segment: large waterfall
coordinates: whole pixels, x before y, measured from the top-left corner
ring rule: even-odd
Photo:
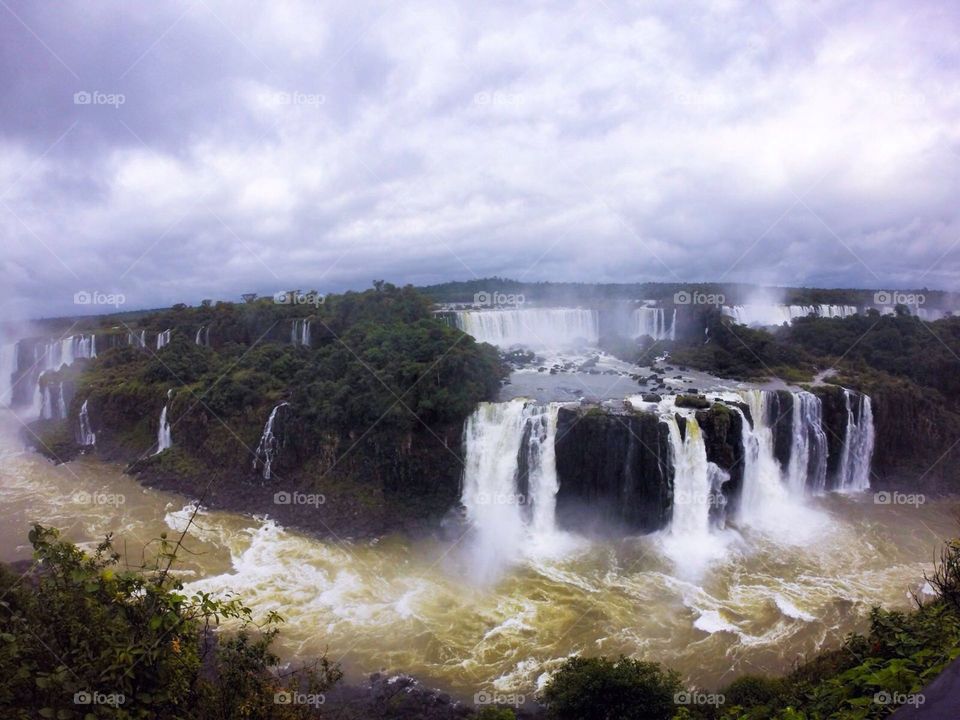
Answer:
[[[461,499],[474,532],[475,565],[482,577],[490,579],[502,565],[515,558],[528,535],[547,535],[554,530],[555,498],[558,486],[555,457],[557,409],[555,404],[539,405],[523,398],[503,403],[482,403],[466,421],[465,430],[466,459]]]
[[[808,392],[802,391],[793,395],[792,426],[792,443],[789,463],[786,469],[787,484],[793,494],[801,494],[808,489],[814,493],[819,494],[825,490],[827,469],[827,436],[823,426],[822,411],[822,403],[818,397]]]
[[[525,308],[517,309],[458,311],[454,314],[456,326],[480,342],[485,342],[504,348],[519,345],[535,348],[554,348],[573,345],[579,342],[596,343],[599,335],[597,311],[577,308]]]
[[[666,421],[668,426],[674,475],[673,513],[670,530],[673,535],[685,537],[702,537],[709,534],[710,524],[709,516],[712,497],[710,464],[707,460],[706,448],[701,430],[693,413],[683,418],[685,425],[682,435],[678,418],[674,413],[670,413]],[[713,466],[715,472],[720,469]]]
[[[724,306],[721,312],[731,317],[739,324],[755,326],[774,326],[788,323],[797,318],[815,316],[830,318],[837,317],[843,318],[858,313],[858,307],[849,305],[832,305],[828,304],[810,305],[744,304],[746,305]]]
[[[661,307],[641,307],[633,310],[633,330],[632,335],[635,337],[648,336],[655,340],[675,340],[675,334],[677,311],[673,309],[669,326],[666,321],[666,310]]]
[[[837,478],[837,486],[840,491],[857,492],[868,489],[870,485],[870,466],[875,440],[875,432],[870,398],[863,394],[854,394],[845,389],[844,395],[847,417],[846,433]]]
[[[874,439],[869,397],[836,387],[825,395],[834,403],[846,399],[847,426],[831,429],[842,457],[833,459],[828,480],[828,456],[831,450],[821,397],[813,392],[751,389],[727,394],[716,409],[679,408],[671,397],[652,403],[632,397],[625,412],[607,408],[597,412],[521,399],[498,403],[482,403],[465,423],[466,461],[461,499],[474,532],[478,566],[488,573],[513,558],[536,537],[555,534],[558,496],[564,529],[579,524],[578,509],[596,509],[607,523],[625,521],[626,530],[667,530],[665,542],[672,557],[709,558],[718,545],[700,549],[708,537],[718,537],[727,520],[799,541],[815,526],[807,498],[830,489],[853,491],[867,490]],[[558,417],[562,408],[562,465],[558,466],[556,449]],[[628,513],[617,505],[630,504]]]
[[[156,349],[159,350],[165,346],[170,342],[172,333],[172,329],[168,329],[158,333],[156,343]]]

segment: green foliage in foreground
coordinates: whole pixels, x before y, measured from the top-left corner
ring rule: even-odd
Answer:
[[[551,679],[541,695],[549,717],[556,720],[575,719],[631,720],[638,718],[657,720],[703,719],[710,720],[866,720],[886,717],[903,704],[923,704],[918,693],[960,653],[960,540],[947,543],[929,580],[938,597],[908,613],[872,609],[868,634],[848,636],[841,650],[826,652],[782,678],[743,676],[715,694],[684,692],[675,673],[665,671],[656,663],[644,663],[623,658],[615,662],[602,658],[570,658]]]
[[[294,691],[316,695],[333,686],[341,672],[324,659],[281,680],[275,670],[279,660],[269,650],[279,618],[272,614],[264,628],[251,628],[250,611],[236,598],[221,600],[202,592],[188,596],[169,572],[177,547],[162,537],[156,562],[151,568],[121,569],[108,535],[91,556],[59,538],[58,531],[37,525],[29,534],[38,568],[22,576],[0,565],[0,716],[7,718],[54,718],[58,720],[106,718],[201,718],[213,720],[275,718],[282,720],[317,716],[315,706],[275,703],[275,694]],[[210,631],[219,621],[228,619],[240,622],[240,631],[220,642]]]

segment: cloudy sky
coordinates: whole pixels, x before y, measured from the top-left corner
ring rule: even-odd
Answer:
[[[129,307],[148,307],[295,287],[331,290],[366,287],[374,278],[417,284],[498,274],[523,279],[623,281],[731,280],[830,286],[956,288],[960,267],[960,10],[954,2],[897,1],[537,2],[355,2],[195,0],[144,3],[0,1],[0,259],[2,312],[8,317],[74,313],[74,292],[124,293]]]

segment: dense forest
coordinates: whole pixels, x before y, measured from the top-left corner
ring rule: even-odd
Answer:
[[[74,389],[68,420],[39,421],[34,430],[39,449],[62,462],[80,451],[75,432],[83,402],[97,436],[96,451],[103,457],[128,461],[143,480],[193,495],[206,488],[205,502],[245,509],[280,489],[323,494],[328,502],[318,512],[292,507],[277,510],[296,515],[286,520],[318,530],[359,524],[359,531],[373,533],[400,522],[427,520],[446,511],[458,495],[462,422],[479,401],[492,398],[501,384],[502,370],[497,352],[433,317],[428,300],[412,289],[377,283],[370,291],[323,297],[293,292],[281,298],[252,299],[247,303],[221,303],[190,307],[181,305],[142,318],[135,326],[106,316],[97,332],[99,355],[44,375],[42,384],[69,383]],[[160,414],[166,406],[173,447],[156,455]],[[279,405],[270,448],[259,447],[267,420]],[[167,332],[168,341],[157,350],[154,337]],[[271,454],[269,478],[263,478],[267,452]]]

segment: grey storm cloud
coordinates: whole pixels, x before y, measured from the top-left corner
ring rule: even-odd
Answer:
[[[133,308],[297,287],[330,290],[367,286],[372,279],[424,283],[496,274],[527,279],[622,281],[722,280],[835,286],[956,288],[958,277],[960,146],[960,10],[951,2],[466,2],[340,3],[203,0],[133,4],[0,0],[0,267],[5,317],[71,314],[76,291],[123,292]]]

